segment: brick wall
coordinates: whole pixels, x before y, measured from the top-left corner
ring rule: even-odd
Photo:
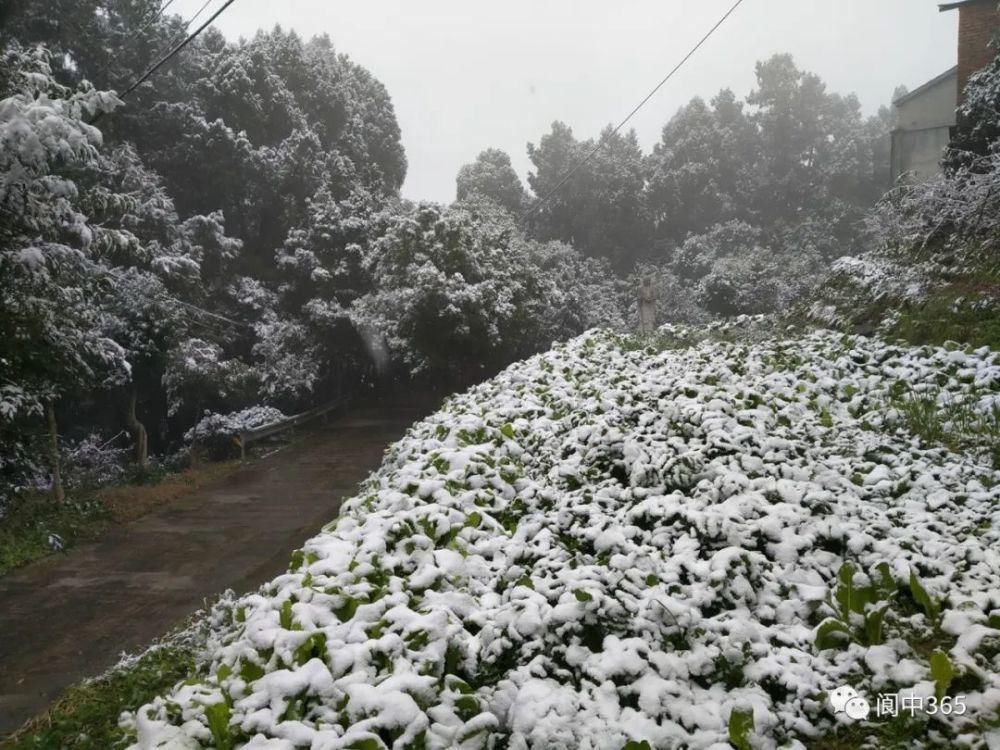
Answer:
[[[997,54],[997,50],[990,46],[995,32],[1000,26],[1000,12],[997,8],[997,0],[987,0],[983,2],[973,2],[960,8],[959,33],[959,91],[963,92],[970,77],[991,62]]]

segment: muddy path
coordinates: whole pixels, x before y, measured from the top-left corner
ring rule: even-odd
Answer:
[[[178,625],[208,599],[230,588],[242,594],[287,569],[290,554],[336,515],[340,505],[381,462],[385,448],[404,434],[407,427],[434,409],[432,399],[418,404],[362,406],[311,432],[308,436],[136,521],[111,528],[101,538],[0,578],[0,738],[45,708],[69,685],[114,665],[123,651],[137,650]]]

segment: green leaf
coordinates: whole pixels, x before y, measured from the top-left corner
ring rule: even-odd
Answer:
[[[283,602],[279,615],[280,626],[286,630],[291,630],[293,625],[292,607],[292,603],[291,599],[288,599]]]
[[[264,676],[265,672],[264,668],[253,662],[249,661],[242,661],[240,665],[240,676],[248,685]]]
[[[515,435],[514,429],[512,425],[508,423],[503,425],[500,429],[501,434],[508,439],[513,439]]]
[[[939,650],[935,650],[930,657],[930,671],[936,687],[935,691],[938,701],[945,696],[955,676],[954,668],[947,654]]]
[[[631,740],[622,747],[621,750],[653,750],[651,744],[645,740],[639,741]]]
[[[463,695],[455,699],[454,704],[457,711],[463,720],[467,721],[480,713],[481,709],[479,702],[474,695]]]
[[[729,716],[728,729],[730,742],[736,750],[752,750],[749,739],[749,736],[753,731],[755,727],[753,713],[753,709],[738,709],[734,708]]]
[[[875,567],[876,575],[874,577],[874,592],[876,601],[882,601],[891,598],[897,592],[897,586],[889,565],[885,562],[881,562]]]
[[[466,526],[471,527],[478,527],[482,521],[482,515],[478,512],[473,512],[468,515],[466,522]]]
[[[835,598],[839,606],[839,613],[842,620],[847,621],[852,610],[852,602],[854,595],[854,585],[853,581],[856,573],[856,568],[852,562],[844,562],[837,573],[838,583],[835,593]]]
[[[445,684],[447,689],[464,694],[474,694],[474,689],[469,684],[457,676],[451,675],[447,675],[445,678]]]
[[[361,602],[359,600],[349,596],[346,596],[346,602],[339,608],[334,611],[335,614],[341,622],[345,622],[353,618]]]
[[[848,626],[839,620],[828,618],[817,629],[815,643],[816,647],[820,650],[840,647],[851,640],[850,630]]]
[[[932,598],[923,586],[913,571],[911,570],[909,583],[911,592],[915,601],[920,605],[931,620],[937,622],[939,611],[938,605]]]
[[[845,562],[838,571],[838,585],[834,595],[838,604],[840,617],[844,622],[850,622],[850,613],[864,614],[867,605],[876,599],[874,587],[858,586],[853,581],[858,570],[852,562]]]
[[[879,608],[874,609],[865,616],[865,633],[868,645],[881,645],[884,641],[884,623],[885,615],[888,609],[888,604]]]
[[[326,635],[321,632],[315,632],[295,651],[295,663],[301,666],[305,664],[313,658],[318,658],[322,659],[325,655],[326,649]]]
[[[574,594],[577,600],[581,602],[587,602],[593,600],[593,596],[589,593],[583,590],[575,590]]]
[[[205,714],[214,743],[218,750],[230,750],[234,747],[232,737],[229,730],[229,724],[231,717],[231,708],[224,702],[205,707]]]
[[[416,630],[407,635],[404,639],[410,649],[417,651],[424,649],[430,641],[430,636],[425,630]]]
[[[347,747],[347,750],[385,750],[385,744],[378,740],[373,738],[365,738],[367,739],[357,740]]]

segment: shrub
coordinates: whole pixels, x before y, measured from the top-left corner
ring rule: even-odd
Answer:
[[[286,415],[277,409],[266,406],[256,406],[228,414],[207,413],[196,425],[185,433],[184,437],[187,442],[198,446],[198,450],[205,450],[212,459],[220,460],[232,455],[235,447],[235,439],[243,432],[285,419]]]

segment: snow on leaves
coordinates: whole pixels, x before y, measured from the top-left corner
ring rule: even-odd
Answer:
[[[761,748],[796,745],[832,732],[839,720],[826,709],[825,694],[848,682],[862,693],[939,690],[942,665],[933,666],[921,644],[935,637],[967,694],[967,715],[929,718],[914,747],[961,745],[998,703],[1000,475],[975,457],[918,442],[886,405],[903,382],[976,404],[1000,386],[998,355],[907,348],[820,332],[798,339],[743,344],[706,341],[673,352],[627,351],[609,334],[589,334],[517,365],[446,404],[442,411],[414,426],[338,518],[294,555],[289,572],[218,613],[209,676],[142,707],[134,717],[137,747],[370,748],[526,748],[721,747],[736,723],[740,740]],[[894,600],[876,641],[817,646],[817,630],[833,614],[860,616],[842,593],[848,562],[856,591],[876,580]]]

